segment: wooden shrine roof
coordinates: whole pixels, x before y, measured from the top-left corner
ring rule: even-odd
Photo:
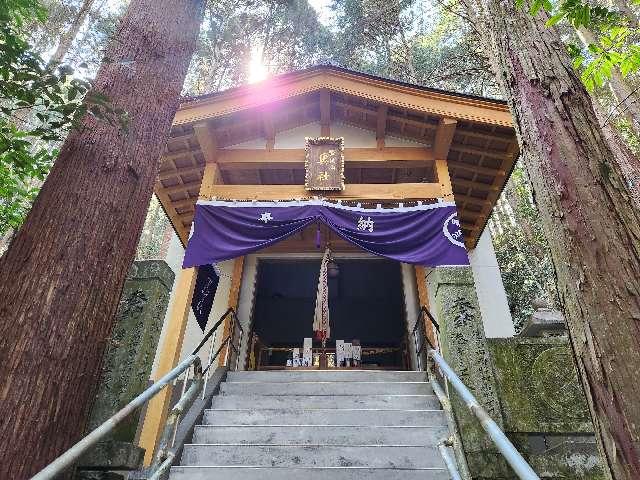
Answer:
[[[384,79],[331,66],[319,66],[278,76],[259,84],[240,87],[217,93],[184,99],[176,115],[161,165],[155,191],[181,240],[186,243],[201,185],[205,162],[215,162],[219,168],[218,181],[223,191],[234,192],[232,185],[254,185],[252,199],[272,199],[281,188],[275,186],[304,185],[304,149],[273,149],[275,134],[314,122],[324,125],[344,124],[375,132],[378,139],[378,149],[350,148],[346,138],[345,163],[346,184],[358,192],[373,184],[381,186],[379,199],[374,193],[357,198],[386,201],[416,199],[419,183],[437,181],[435,160],[446,158],[467,247],[474,247],[507,180],[519,152],[508,107],[501,101],[441,91]],[[422,148],[385,147],[383,139],[390,136],[422,143]],[[256,139],[266,139],[267,149],[253,150],[225,149],[231,146]],[[392,192],[402,192],[402,196],[384,191],[384,184],[400,184]]]

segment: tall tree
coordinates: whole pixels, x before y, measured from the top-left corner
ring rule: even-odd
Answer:
[[[607,463],[616,479],[640,479],[640,385],[635,378],[640,368],[640,212],[631,200],[621,170],[597,120],[589,95],[572,68],[570,59],[556,29],[545,26],[547,14],[530,15],[525,8],[517,8],[513,0],[472,0],[472,8],[482,10],[479,28],[488,42],[496,74],[511,108],[526,168],[531,179],[557,274],[560,300],[563,304],[575,357],[594,421],[597,437]]]
[[[69,28],[62,32],[57,46],[51,57],[51,62],[58,63],[62,62],[62,61],[70,49],[73,42],[80,30],[95,1],[96,0],[83,0]]]
[[[628,84],[618,67],[612,67],[610,73],[610,77],[607,83],[610,90],[616,102],[623,114],[629,121],[635,130],[636,134],[640,134],[640,103],[634,90]],[[586,49],[597,43],[596,36],[591,30],[582,26],[576,29],[577,34]]]
[[[23,226],[0,262],[0,322],[1,394],[0,449],[4,458],[0,464],[0,478],[27,479],[77,440],[82,433],[98,378],[104,348],[112,327],[114,314],[127,271],[132,261],[159,166],[158,160],[166,141],[195,44],[203,10],[202,0],[133,0],[110,43],[94,84],[95,91],[108,97],[113,105],[126,110],[130,117],[128,130],[86,115],[78,128],[69,135]]]

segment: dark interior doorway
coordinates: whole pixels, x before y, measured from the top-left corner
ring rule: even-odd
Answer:
[[[366,260],[336,259],[339,270],[337,277],[329,279],[329,293],[331,337],[327,344],[329,351],[335,348],[335,339],[347,341],[359,340],[363,350],[362,363],[364,368],[406,368],[406,347],[405,346],[406,331],[400,263],[381,259]],[[320,264],[320,260],[290,260],[263,260],[259,262],[253,323],[256,346],[252,349],[254,366],[261,368],[275,368],[284,367],[293,347],[302,347],[304,337],[313,337],[312,326]],[[314,340],[314,348],[320,348],[320,342]]]

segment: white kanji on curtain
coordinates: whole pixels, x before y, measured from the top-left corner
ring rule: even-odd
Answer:
[[[331,256],[331,250],[327,247],[323,256],[320,269],[318,286],[313,324],[313,329],[315,337],[323,342],[330,337],[329,311],[328,296],[328,266]]]

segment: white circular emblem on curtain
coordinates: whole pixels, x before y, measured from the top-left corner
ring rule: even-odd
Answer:
[[[443,233],[451,243],[460,247],[464,247],[462,231],[460,228],[460,222],[457,218],[457,211],[448,217],[445,221],[443,225]]]

